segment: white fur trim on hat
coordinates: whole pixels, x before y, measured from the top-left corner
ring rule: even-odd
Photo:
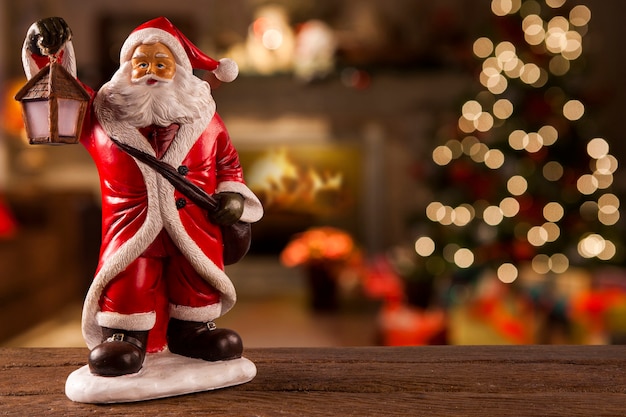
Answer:
[[[192,66],[184,48],[178,39],[169,33],[161,29],[155,28],[144,28],[131,33],[122,46],[120,53],[120,65],[130,60],[137,46],[144,44],[162,43],[168,47],[172,52],[177,63],[189,71],[192,71]]]

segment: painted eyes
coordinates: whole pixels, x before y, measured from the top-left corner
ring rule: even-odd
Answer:
[[[145,62],[140,62],[135,65],[136,68],[143,69],[147,69],[149,66],[149,64]],[[156,68],[160,70],[168,68],[168,67],[166,64],[162,63],[157,63],[156,66]]]

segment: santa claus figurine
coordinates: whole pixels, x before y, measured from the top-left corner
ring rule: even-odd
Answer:
[[[147,352],[169,351],[176,354],[208,361],[221,361],[242,357],[242,340],[235,331],[215,327],[213,321],[233,307],[236,297],[234,286],[224,271],[222,228],[238,221],[249,223],[258,221],[264,213],[260,202],[245,184],[237,153],[219,116],[208,83],[193,75],[193,69],[211,70],[220,81],[229,82],[237,76],[237,64],[227,59],[216,61],[200,51],[167,18],[157,18],[139,26],[128,36],[121,49],[119,70],[97,93],[86,87],[91,97],[80,140],[96,163],[101,182],[103,239],[96,274],[86,297],[83,313],[83,333],[90,352],[88,362],[91,373],[100,376],[119,376],[139,372]],[[63,19],[54,17],[41,20],[31,25],[24,43],[23,62],[28,79],[49,62],[52,55],[75,77],[76,69],[70,29]],[[159,172],[125,150],[123,146],[139,151],[171,166],[188,181],[217,198],[217,211],[209,213],[171,183]]]

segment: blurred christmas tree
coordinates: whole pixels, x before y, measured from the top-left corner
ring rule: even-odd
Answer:
[[[592,120],[584,76],[585,68],[584,41],[591,15],[590,9],[582,4],[564,0],[491,0],[491,10],[495,16],[490,35],[478,38],[473,44],[473,54],[482,61],[475,95],[462,104],[457,122],[439,132],[440,141],[431,155],[438,171],[432,180],[433,201],[424,208],[428,219],[414,219],[416,261],[404,264],[396,259],[401,271],[415,280],[430,281],[436,286],[443,277],[452,277],[453,281],[445,283],[449,289],[456,282],[476,281],[477,277],[487,275],[505,284],[513,284],[522,275],[553,277],[567,273],[578,266],[594,269],[599,264],[619,264],[624,260],[621,239],[619,198],[610,191],[618,162],[610,152],[608,142],[600,137]]]

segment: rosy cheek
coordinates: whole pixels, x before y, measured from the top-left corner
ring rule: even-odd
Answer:
[[[144,74],[145,76],[145,70],[139,69],[134,69],[132,72],[131,77],[134,79],[141,78]]]
[[[163,78],[168,79],[172,78],[174,72],[169,69],[161,69],[158,71],[158,75]]]

